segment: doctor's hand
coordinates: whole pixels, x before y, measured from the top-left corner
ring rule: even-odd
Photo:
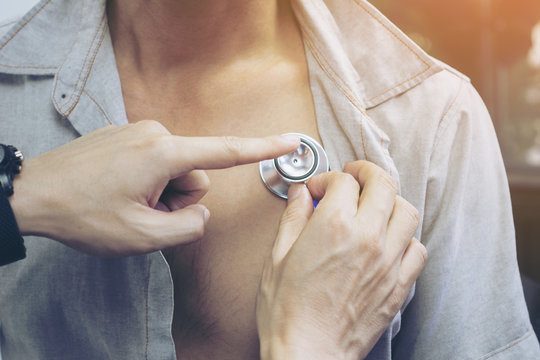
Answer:
[[[297,149],[300,140],[293,136],[274,136],[266,138],[197,138],[173,136],[160,123],[153,121],[142,121],[120,127],[110,126],[81,137],[59,148],[24,162],[21,174],[14,179],[15,193],[10,199],[21,233],[25,235],[43,235],[60,241],[71,247],[93,254],[115,256],[145,253],[193,241],[202,236],[209,213],[205,207],[197,203],[208,190],[209,180],[203,169],[225,168],[280,156]]]
[[[295,185],[290,187],[288,204],[282,219],[271,257],[264,268],[257,300],[257,323],[260,339],[262,359],[357,359],[366,357],[403,304],[411,287],[423,268],[427,257],[426,249],[413,237],[419,222],[418,211],[397,194],[396,182],[380,168],[366,161],[358,161],[346,165],[345,173],[330,172],[313,177],[306,185]],[[310,194],[316,199],[321,199],[314,211]]]

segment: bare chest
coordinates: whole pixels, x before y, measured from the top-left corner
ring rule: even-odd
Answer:
[[[259,175],[258,164],[251,164],[229,169],[207,171],[211,184],[210,190],[201,201],[212,212],[203,239],[193,244],[172,249],[165,254],[172,271],[175,288],[175,312],[173,324],[173,334],[177,348],[177,353],[194,354],[193,358],[257,358],[258,344],[254,312],[256,294],[264,260],[270,253],[278,228],[281,215],[286,205],[285,201],[271,194],[265,187]],[[291,132],[300,132],[320,140],[309,87],[305,85],[300,87],[294,86],[279,93],[270,91],[259,94],[255,93],[238,102],[216,100],[211,103],[168,107],[163,104],[156,106],[126,99],[126,107],[130,121],[149,118],[162,122],[172,133],[184,136],[262,136]]]

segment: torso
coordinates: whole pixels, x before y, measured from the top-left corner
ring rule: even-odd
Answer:
[[[286,205],[285,201],[273,195],[266,189],[259,176],[258,163],[229,169],[208,171],[211,182],[211,189],[201,201],[211,211],[211,217],[201,241],[167,251],[166,257],[170,264],[175,286],[175,313],[173,331],[178,357],[184,359],[258,359],[258,340],[255,319],[255,300],[264,260],[269,254],[278,229],[280,217]],[[159,94],[151,98],[130,92],[127,84],[123,82],[125,104],[130,122],[145,119],[159,120],[174,134],[185,136],[213,136],[230,135],[248,137],[294,132],[304,133],[320,141],[305,63],[293,65],[280,64],[262,74],[255,74],[233,87],[219,80],[203,85],[195,100],[191,95],[197,88],[188,88],[174,96]]]

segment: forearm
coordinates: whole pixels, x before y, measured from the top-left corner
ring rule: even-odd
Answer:
[[[209,212],[199,201],[208,190],[209,182],[203,169],[219,169],[258,161],[282,155],[298,147],[299,139],[295,136],[272,136],[265,138],[245,138],[223,137],[192,138],[171,135],[160,123],[153,121],[143,121],[120,127],[105,127],[70,142],[56,149],[27,160],[14,180],[14,193],[10,198],[10,203],[22,234],[42,235],[60,241],[69,246],[91,254],[109,256],[123,256],[147,253],[196,240],[202,236]]]

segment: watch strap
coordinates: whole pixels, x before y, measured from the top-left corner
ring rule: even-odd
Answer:
[[[4,194],[6,196],[10,196],[13,194],[12,175],[4,172],[3,173],[0,169],[0,192]]]
[[[0,192],[0,266],[8,264],[26,258],[26,249],[24,245],[24,241],[21,235],[12,209],[7,196]]]
[[[13,186],[12,182],[15,175],[20,173],[22,165],[22,162],[24,158],[22,154],[18,149],[11,145],[0,144],[0,192],[2,192],[8,197],[13,194]]]

